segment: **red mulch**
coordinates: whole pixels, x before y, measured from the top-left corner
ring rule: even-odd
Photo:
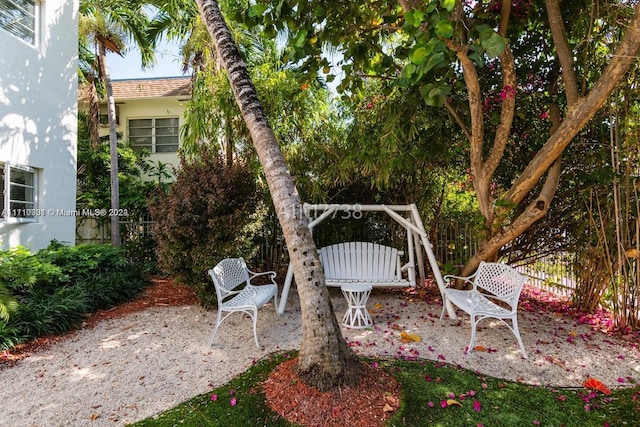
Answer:
[[[92,328],[100,321],[119,317],[129,313],[143,310],[150,307],[161,306],[196,305],[198,302],[190,288],[175,285],[171,278],[153,277],[152,282],[136,299],[106,310],[101,310],[89,316],[83,324],[83,328]],[[11,350],[0,353],[0,367],[14,363],[65,338],[69,334],[41,337],[28,343],[22,344]]]
[[[387,373],[367,365],[363,365],[364,373],[360,379],[357,387],[348,387],[327,392],[321,392],[300,380],[296,372],[297,357],[284,362],[273,370],[263,385],[269,407],[288,421],[307,427],[373,427],[382,426],[398,407],[400,399],[400,386],[396,379]]]

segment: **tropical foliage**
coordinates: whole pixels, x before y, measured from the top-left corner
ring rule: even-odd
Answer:
[[[86,315],[101,309],[110,308],[119,303],[132,299],[146,286],[147,281],[140,267],[126,259],[122,250],[106,246],[85,246],[69,247],[53,241],[49,247],[34,254],[22,247],[0,252],[0,289],[5,289],[12,300],[13,304],[8,316],[0,320],[0,349],[6,349],[41,336],[63,333],[80,326]]]
[[[150,202],[149,208],[154,221],[153,232],[157,245],[157,254],[159,265],[164,271],[173,275],[178,283],[193,287],[202,304],[209,307],[215,306],[215,289],[206,271],[225,257],[241,256],[252,262],[256,246],[252,244],[255,228],[250,228],[260,222],[259,218],[250,213],[258,211],[257,206],[258,202],[254,177],[244,163],[236,162],[231,166],[226,166],[222,157],[215,151],[201,150],[200,156],[188,162],[183,160],[175,181],[167,194],[159,193]]]

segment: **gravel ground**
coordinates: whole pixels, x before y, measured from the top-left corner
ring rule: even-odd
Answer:
[[[1,426],[121,426],[159,413],[187,399],[225,383],[260,358],[273,352],[300,348],[300,313],[296,294],[291,293],[285,314],[279,317],[271,305],[260,310],[258,331],[261,348],[256,348],[252,334],[251,322],[236,313],[224,322],[212,348],[207,348],[216,312],[208,312],[196,306],[177,306],[155,307],[100,322],[92,328],[82,329],[10,366],[0,366]],[[422,358],[442,361],[504,379],[529,383],[578,388],[587,377],[596,377],[611,387],[623,386],[632,381],[640,381],[640,350],[563,316],[544,312],[520,311],[520,331],[530,359],[523,359],[515,340],[508,329],[499,323],[488,320],[483,321],[477,335],[477,343],[487,350],[463,354],[470,336],[469,318],[463,315],[459,321],[439,320],[441,307],[399,294],[374,291],[368,305],[374,316],[375,327],[363,330],[343,329],[343,334],[357,353],[368,356]],[[341,316],[347,304],[339,292],[331,292],[336,313]],[[420,336],[421,342],[402,343],[399,338],[402,331]]]

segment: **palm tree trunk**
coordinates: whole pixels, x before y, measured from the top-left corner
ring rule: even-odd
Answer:
[[[117,144],[116,121],[116,112],[112,86],[108,71],[106,60],[106,50],[103,42],[98,42],[99,48],[99,58],[101,75],[106,88],[109,128],[110,160],[111,188],[111,213],[110,217],[111,227],[111,242],[112,246],[120,246],[121,242],[119,224],[119,218],[116,214],[119,209],[119,193],[118,170]]]
[[[226,70],[237,102],[249,130],[267,181],[284,235],[293,267],[301,303],[303,333],[298,365],[298,373],[305,382],[322,390],[347,385],[355,385],[362,368],[357,357],[344,340],[330,300],[318,254],[308,226],[308,221],[303,211],[300,198],[272,129],[238,49],[215,0],[196,0],[204,22],[214,43],[218,59]]]

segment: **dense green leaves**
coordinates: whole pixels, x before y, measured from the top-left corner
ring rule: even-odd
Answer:
[[[50,246],[34,254],[22,247],[0,252],[0,289],[5,297],[10,297],[13,304],[8,317],[0,320],[0,349],[5,349],[40,336],[64,332],[78,327],[89,313],[102,309],[110,308],[119,303],[132,299],[146,286],[147,282],[140,266],[128,260],[121,249],[108,246],[85,246],[69,247],[53,241]]]
[[[252,242],[253,231],[249,230],[251,223],[258,220],[253,214],[257,209],[256,181],[245,163],[238,162],[226,167],[221,156],[212,151],[202,150],[198,158],[188,162],[183,161],[175,181],[168,194],[159,194],[150,204],[150,210],[154,221],[153,230],[157,245],[158,260],[161,268],[175,277],[177,282],[194,288],[205,306],[215,306],[215,291],[212,283],[206,272],[225,257],[243,256],[250,262],[255,246]]]

